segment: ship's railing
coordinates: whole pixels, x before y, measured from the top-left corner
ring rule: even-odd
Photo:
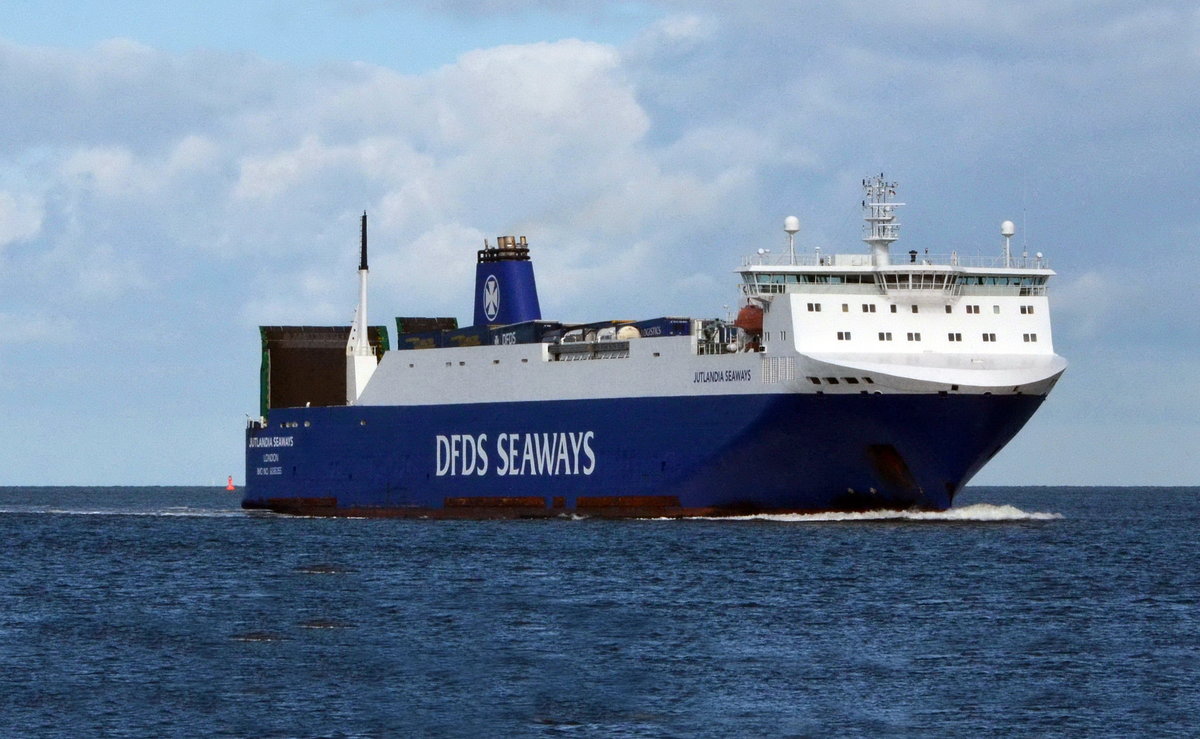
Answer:
[[[909,253],[898,252],[890,256],[890,267],[936,266],[995,269],[1049,269],[1049,260],[1043,256],[1023,256],[1011,257],[1006,265],[1004,255],[961,254],[953,251],[949,254]],[[787,254],[766,253],[743,257],[742,266],[853,267],[873,267],[870,254],[798,254],[793,257]]]
[[[742,284],[738,286],[743,295],[750,296],[796,293],[808,295],[834,294],[839,295],[859,295],[920,296],[942,298],[951,298],[963,296],[1001,296],[1008,295],[1031,296],[1048,294],[1046,285],[974,285],[958,284],[942,287],[892,287],[877,283],[851,284]]]

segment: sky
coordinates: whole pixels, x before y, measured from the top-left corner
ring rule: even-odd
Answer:
[[[911,0],[585,2],[581,0],[246,0],[191,3],[10,0],[0,5],[0,479],[6,485],[207,485],[244,477],[243,428],[258,405],[259,324],[349,324],[356,304],[358,214],[371,213],[371,323],[402,315],[451,315],[470,323],[474,252],[486,238],[517,233],[530,239],[544,316],[569,321],[680,315],[716,317],[737,300],[734,268],[757,248],[786,248],[783,217],[799,216],[798,250],[860,251],[860,179],[880,171],[901,184],[901,250],[999,254],[1001,220],[1016,222],[1015,246],[1044,253],[1057,273],[1050,286],[1055,348],[1071,365],[1041,410],[973,482],[998,485],[1200,485],[1200,263],[1194,236],[1200,232],[1200,11],[1194,2]]]

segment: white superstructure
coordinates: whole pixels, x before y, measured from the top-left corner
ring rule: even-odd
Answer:
[[[863,181],[868,195],[864,206],[869,253],[775,257],[766,252],[746,260],[740,271],[745,299],[763,309],[762,345],[768,355],[793,353],[810,361],[911,381],[914,391],[924,384],[945,385],[948,392],[1013,392],[1045,394],[1065,367],[1065,360],[1054,353],[1046,285],[1053,273],[1042,254],[1013,261],[1008,245],[1013,223],[1003,222],[1004,250],[998,257],[929,254],[927,250],[911,250],[897,259],[889,253],[889,245],[898,239],[899,224],[895,222],[895,185],[879,177]],[[812,385],[834,385],[838,374],[814,371],[806,376]]]
[[[761,311],[761,331],[739,319],[738,324],[693,320],[690,335],[643,339],[626,326],[587,340],[389,352],[357,402],[363,405],[408,405],[496,401],[773,393],[846,393],[1047,394],[1067,364],[1054,351],[1045,282],[1053,273],[1042,256],[1014,261],[1004,252],[998,257],[935,255],[914,249],[893,259],[889,247],[899,237],[893,184],[880,177],[864,181],[867,253],[773,255],[762,249],[740,267],[742,301],[752,312]],[[789,217],[784,226],[790,237],[799,229],[799,223]]]

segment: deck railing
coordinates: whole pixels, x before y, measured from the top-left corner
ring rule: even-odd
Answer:
[[[889,268],[899,269],[928,266],[932,267],[1002,269],[1049,269],[1049,260],[1043,256],[1015,256],[1009,259],[1007,266],[1003,255],[960,254],[952,251],[950,254],[909,253],[895,253],[890,256]],[[767,252],[744,257],[741,266],[782,266],[842,268],[847,267],[872,267],[871,255],[867,254],[799,254],[794,256]]]

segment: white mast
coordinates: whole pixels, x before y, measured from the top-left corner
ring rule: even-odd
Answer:
[[[359,301],[352,324],[346,350],[347,361],[346,374],[347,405],[355,404],[377,367],[378,360],[370,345],[367,315],[367,277],[368,273],[367,250],[367,216],[365,211],[362,216],[361,235],[361,258],[358,272],[359,278]]]
[[[900,224],[895,221],[895,209],[905,203],[892,202],[890,198],[896,194],[897,182],[888,182],[880,175],[862,181],[866,196],[863,202],[865,224],[863,241],[871,247],[872,261],[875,267],[890,265],[889,245],[898,238]]]

